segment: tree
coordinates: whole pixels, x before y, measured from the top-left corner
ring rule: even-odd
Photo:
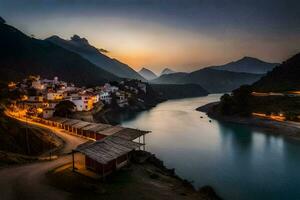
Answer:
[[[68,100],[65,100],[60,102],[55,106],[55,110],[54,114],[55,116],[66,117],[70,116],[75,110],[76,107],[74,103]]]

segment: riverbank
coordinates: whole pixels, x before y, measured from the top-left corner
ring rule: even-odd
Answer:
[[[208,104],[207,104],[196,109],[198,111],[206,113],[210,118],[225,122],[237,123],[245,125],[248,125],[268,132],[268,133],[285,136],[291,138],[297,139],[300,140],[300,123],[288,121],[279,121],[251,116],[253,117],[242,117],[234,115],[235,116],[225,116],[221,114],[215,109],[218,104],[218,102],[213,102]]]
[[[220,199],[211,187],[207,186],[201,188],[197,191],[189,182],[178,177],[172,169],[168,169],[164,166],[163,162],[148,152],[141,151],[137,151],[132,153],[130,165],[105,178],[105,181],[102,180],[92,179],[71,171],[71,165],[65,165],[51,171],[47,174],[48,184],[71,194],[70,199],[108,199],[112,200],[121,198],[125,200],[142,199],[161,199],[165,200],[174,199],[181,199],[194,200],[198,199],[209,200],[207,199],[214,200]]]

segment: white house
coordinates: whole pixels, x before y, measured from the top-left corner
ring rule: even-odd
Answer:
[[[56,100],[61,100],[65,97],[64,96],[62,92],[47,92],[46,96],[47,100],[53,101]]]
[[[108,104],[112,103],[111,102],[111,98],[112,100],[110,93],[105,91],[101,91],[100,94],[100,100],[105,103]]]
[[[92,109],[93,109],[93,104],[94,102],[92,98],[88,95],[79,95],[75,96],[71,96],[66,100],[69,100],[74,103],[76,107],[76,111],[88,111]]]

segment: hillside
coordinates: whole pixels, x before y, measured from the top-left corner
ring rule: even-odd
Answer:
[[[121,62],[116,59],[113,59],[100,52],[103,51],[107,51],[105,50],[100,50],[89,44],[88,40],[84,38],[80,38],[79,36],[75,35],[69,40],[65,40],[57,36],[53,36],[46,39],[46,40],[51,42],[66,49],[74,52],[77,53],[94,64],[102,69],[111,73],[119,77],[126,78],[144,80],[146,80],[134,70],[127,65]]]
[[[224,65],[216,66],[209,67],[209,68],[214,69],[231,71],[236,72],[241,72],[259,74],[264,74],[270,71],[276,66],[279,64],[277,63],[270,63],[260,60],[256,58],[249,57],[245,57],[241,59]]]
[[[246,73],[242,73],[219,70],[206,68],[195,71],[191,73],[176,73],[164,75],[150,82],[157,84],[198,84],[206,90],[211,93],[219,93],[231,91],[237,88],[242,85],[247,84],[251,84],[259,79],[261,75]]]
[[[146,68],[142,68],[138,73],[142,76],[147,80],[152,80],[158,77],[157,76],[154,72],[153,72],[150,70]]]
[[[297,54],[273,69],[274,70],[266,74],[266,76],[262,77],[260,80],[253,84],[253,88],[255,91],[270,92],[274,92],[295,91],[299,91],[300,89],[300,53]]]
[[[195,97],[204,96],[208,94],[208,92],[199,85],[195,84],[177,84],[179,85],[173,84],[153,84],[151,85],[153,89],[153,90],[160,94],[162,98],[167,99],[175,99],[186,98]]]
[[[29,37],[13,27],[3,23],[0,23],[0,79],[3,81],[9,81],[19,79],[31,74],[38,74],[43,77],[50,78],[56,76],[69,82],[75,83],[79,85],[90,85],[103,83],[112,80],[118,80],[119,78],[114,75],[99,68],[77,54],[46,41],[39,40]]]

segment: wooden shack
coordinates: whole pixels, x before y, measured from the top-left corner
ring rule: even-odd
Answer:
[[[85,155],[85,167],[90,170],[99,174],[103,177],[124,166],[128,163],[130,154],[129,153],[143,145],[136,142],[126,140],[119,137],[111,136],[104,139],[93,142],[88,142],[78,146],[72,153],[73,159],[73,170],[75,170],[74,153],[78,152]]]

